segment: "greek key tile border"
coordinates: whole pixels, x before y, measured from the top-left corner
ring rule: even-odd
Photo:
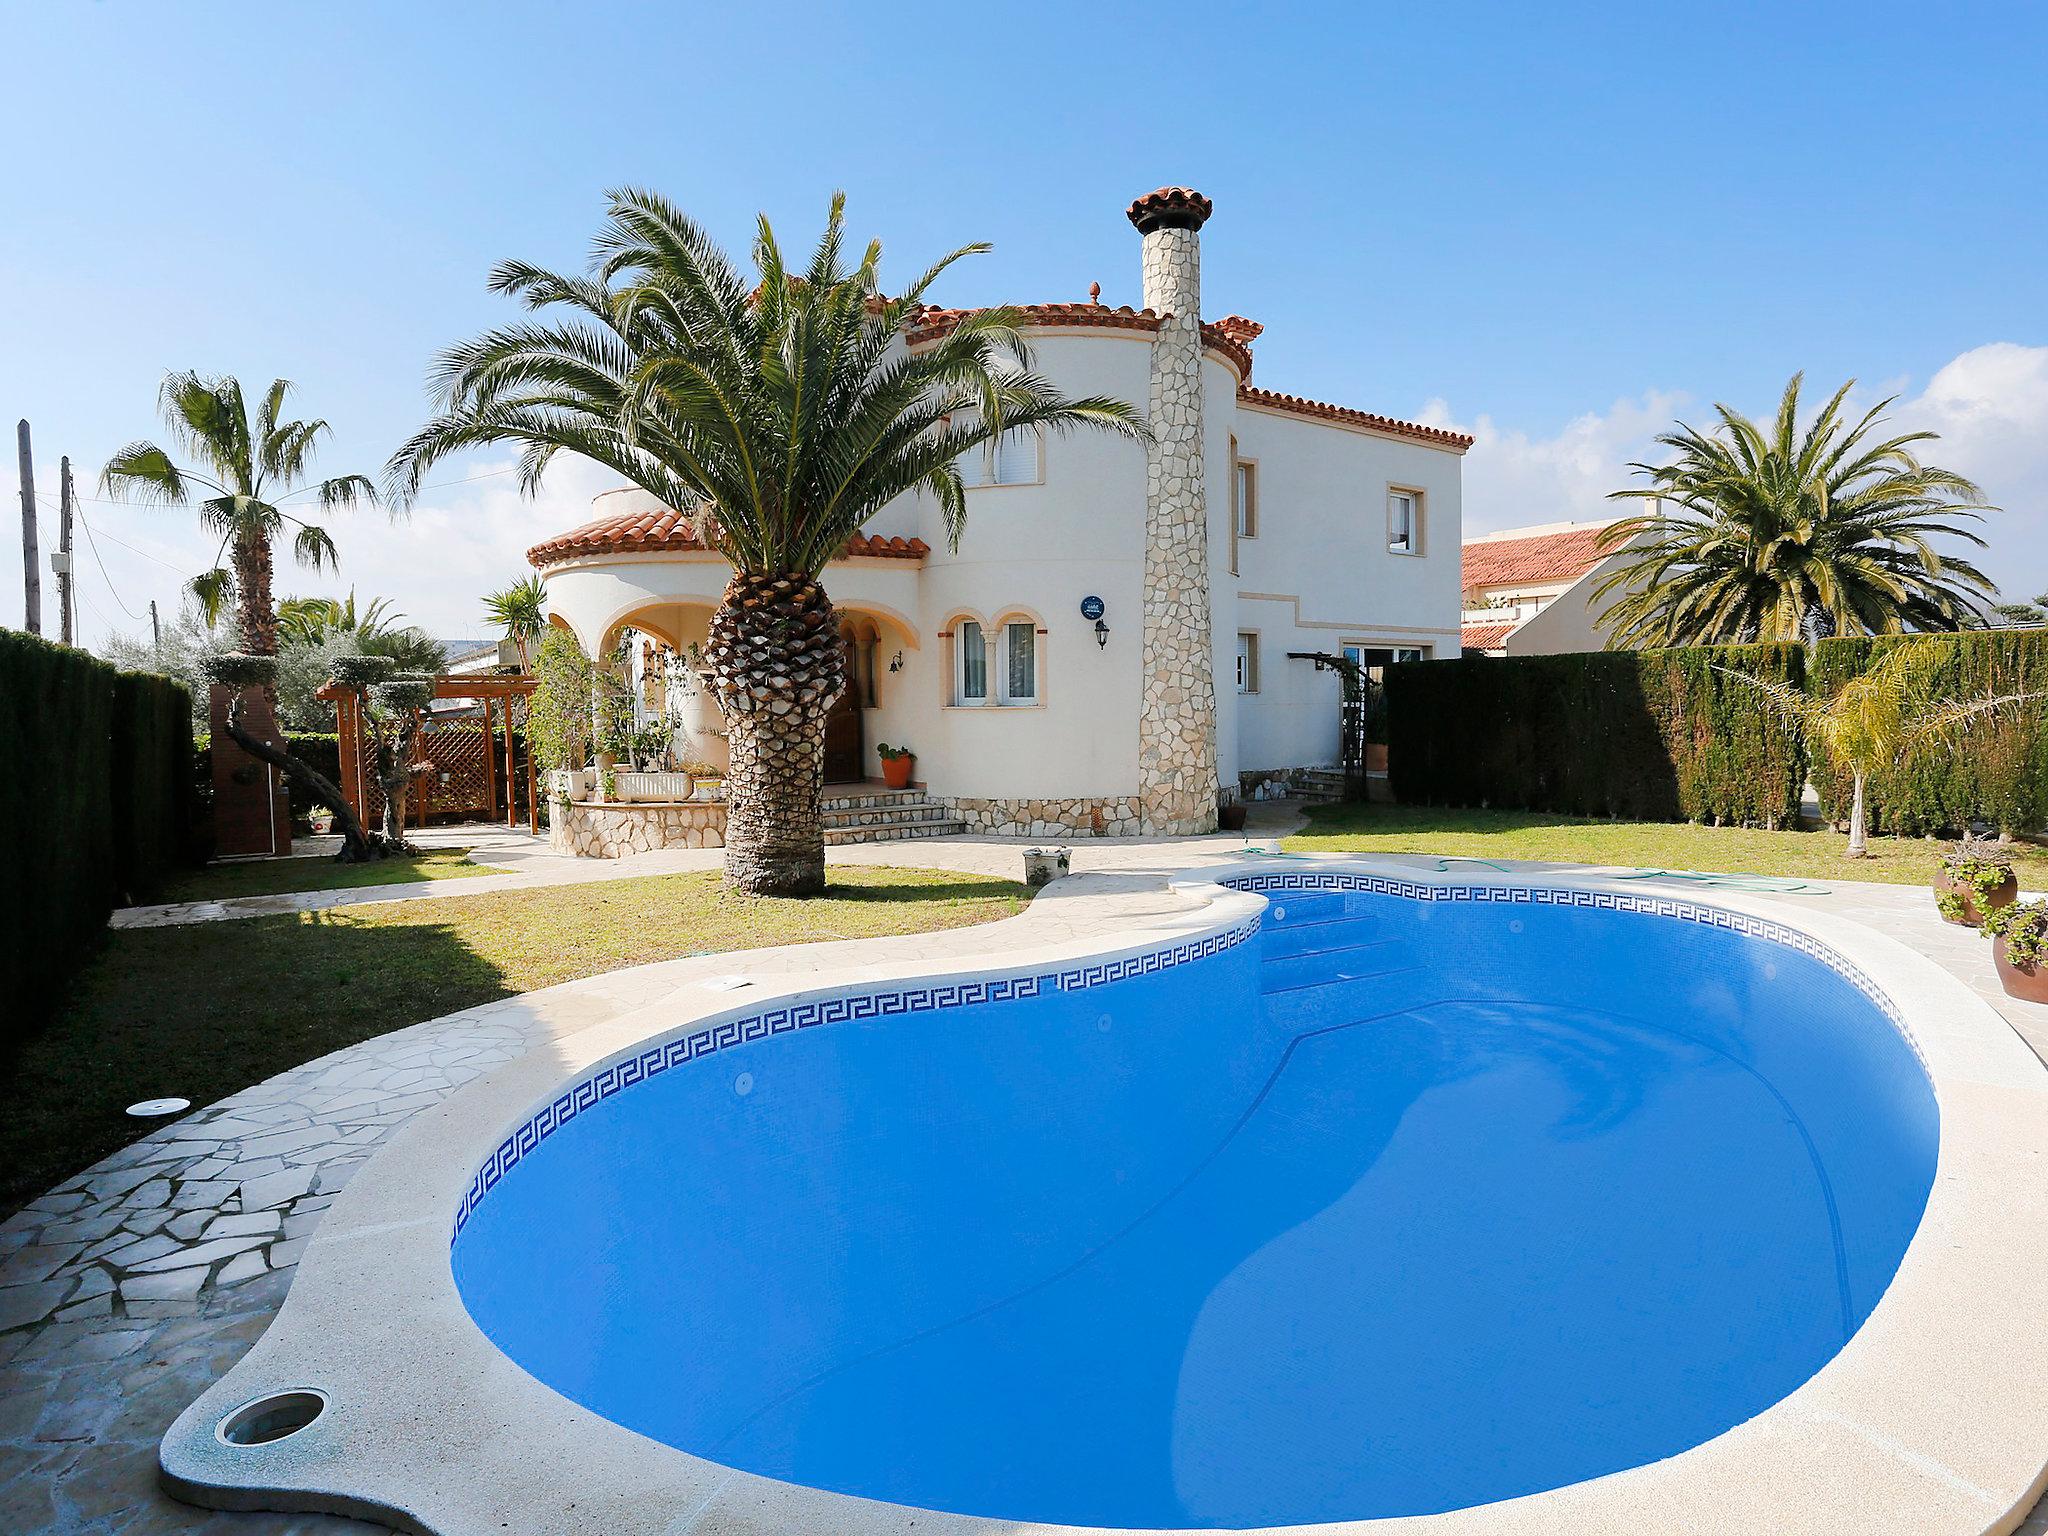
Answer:
[[[458,1207],[451,1234],[451,1245],[484,1197],[517,1163],[579,1114],[619,1092],[663,1072],[741,1044],[817,1026],[1029,999],[1049,990],[1071,992],[1157,972],[1210,957],[1254,938],[1262,921],[1255,915],[1204,937],[1137,954],[1040,973],[1013,976],[949,978],[886,989],[799,1000],[716,1021],[612,1063],[570,1085],[504,1139],[475,1174]]]
[[[1470,885],[1440,885],[1340,872],[1287,871],[1219,877],[1216,883],[1239,891],[1358,891],[1423,901],[1530,904],[1644,913],[1698,923],[1783,945],[1815,959],[1847,980],[1882,1012],[1925,1066],[1925,1057],[1893,1000],[1860,969],[1824,943],[1798,928],[1679,898],[1565,887]]]

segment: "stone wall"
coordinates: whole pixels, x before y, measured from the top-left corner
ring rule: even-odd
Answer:
[[[1217,763],[1210,578],[1203,443],[1201,310],[1198,226],[1145,227],[1134,207],[1133,220],[1143,232],[1143,289],[1146,306],[1164,317],[1153,344],[1148,416],[1155,435],[1148,451],[1141,660],[1143,678],[1139,724],[1139,795],[1144,832],[1180,836],[1216,828]]]
[[[680,802],[664,804],[626,804],[574,801],[564,804],[559,798],[549,803],[550,849],[557,853],[593,858],[614,858],[666,848],[714,848],[723,846],[726,808],[722,802]]]
[[[1137,836],[1143,831],[1140,803],[1136,796],[1039,799],[1002,799],[946,797],[942,801],[953,817],[966,823],[968,831],[997,836],[1052,838],[1079,836]]]

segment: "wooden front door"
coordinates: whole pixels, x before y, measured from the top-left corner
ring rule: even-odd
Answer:
[[[829,784],[862,780],[864,749],[862,710],[862,688],[855,672],[852,647],[848,647],[846,686],[831,708],[826,721],[823,772],[824,781]]]

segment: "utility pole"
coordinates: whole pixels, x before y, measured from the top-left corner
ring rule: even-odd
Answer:
[[[160,662],[161,654],[160,633],[156,600],[152,599],[149,604],[150,617],[152,629],[152,648],[153,658]]]
[[[73,523],[74,503],[71,464],[68,455],[60,457],[60,541],[57,568],[60,608],[61,642],[68,647],[74,644],[75,609],[73,555]]]
[[[41,589],[30,427],[26,418],[18,422],[19,487],[22,506],[22,528],[25,598],[24,627],[28,633],[41,636]]]

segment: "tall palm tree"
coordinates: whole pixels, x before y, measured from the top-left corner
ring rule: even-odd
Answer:
[[[1768,429],[1721,404],[1718,425],[1707,433],[1683,424],[1656,439],[1678,456],[1666,465],[1631,464],[1650,484],[1611,493],[1655,503],[1651,511],[1619,521],[1602,536],[1604,550],[1628,549],[1631,558],[1596,588],[1595,601],[1621,594],[1601,615],[1612,647],[1813,640],[1828,634],[1876,634],[1962,628],[1997,589],[1974,564],[1938,553],[1930,540],[1948,535],[1982,547],[1984,540],[1960,524],[1993,509],[1969,478],[1919,461],[1914,446],[1938,437],[1926,431],[1876,437],[1891,396],[1850,425],[1842,406],[1855,381],[1843,385],[1802,433],[1797,427],[1802,376],[1793,376]]]
[[[323,528],[287,509],[284,503],[309,495],[322,512],[375,501],[375,488],[364,475],[343,475],[303,485],[319,440],[331,432],[325,420],[285,421],[280,415],[291,384],[275,380],[259,402],[252,422],[239,381],[229,375],[211,379],[187,370],[168,374],[160,390],[160,409],[175,446],[200,467],[181,467],[164,448],[143,440],[126,446],[104,468],[100,482],[110,495],[177,507],[196,506],[202,528],[221,539],[215,566],[190,584],[212,623],[233,594],[244,650],[257,655],[275,655],[277,618],[272,599],[273,544],[290,527],[297,561],[317,571],[338,564],[333,541]]]
[[[517,648],[522,673],[530,669],[530,652],[533,642],[539,639],[546,627],[544,584],[538,574],[533,574],[483,598],[486,617],[501,628]]]
[[[1017,311],[997,308],[966,316],[947,336],[910,351],[901,336],[933,283],[956,259],[988,248],[970,245],[940,260],[893,298],[880,289],[878,241],[850,268],[842,263],[844,195],[834,195],[825,229],[807,263],[788,267],[766,217],[758,221],[751,281],[701,228],[660,196],[634,189],[613,192],[588,277],[565,276],[513,261],[494,270],[490,286],[537,311],[566,311],[565,319],[512,324],[445,352],[435,372],[443,409],[392,457],[388,483],[401,500],[416,493],[426,468],[448,454],[485,444],[520,443],[523,488],[531,493],[556,452],[582,453],[687,515],[734,569],[710,626],[706,658],[730,733],[726,881],[744,892],[799,894],[822,889],[824,860],[820,806],[824,718],[846,683],[836,622],[819,574],[880,507],[913,489],[931,496],[956,543],[967,511],[957,458],[1011,429],[1089,425],[1141,439],[1147,432],[1131,404],[1103,396],[1068,400],[1030,369]]]

